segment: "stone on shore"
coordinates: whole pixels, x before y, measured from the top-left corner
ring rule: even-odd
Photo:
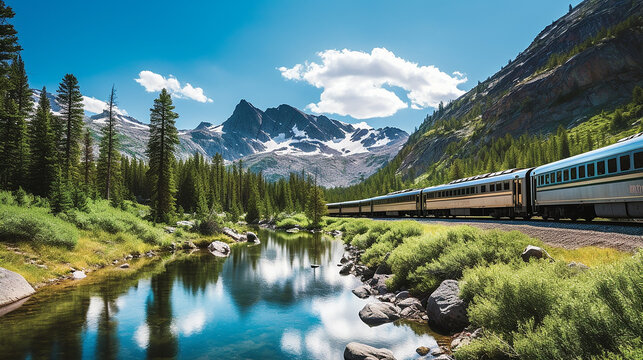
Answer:
[[[130,265],[127,263],[125,263],[121,265],[120,266],[121,269],[125,269],[130,268]]]
[[[530,245],[528,245],[521,255],[522,260],[525,262],[529,262],[531,258],[541,259],[544,258],[552,259],[550,255],[547,252],[547,251],[542,248],[536,246]]]
[[[416,351],[420,356],[424,356],[428,354],[430,350],[429,348],[424,346],[421,346],[417,348]]]
[[[222,233],[236,241],[241,241],[242,239],[242,235],[241,235],[232,229],[228,227],[224,227],[222,230]]]
[[[378,302],[376,303],[370,303],[365,305],[361,311],[360,309],[359,315],[360,319],[365,323],[371,326],[375,326],[394,321],[400,319],[400,309],[391,303]]]
[[[348,275],[352,269],[353,267],[353,262],[349,261],[339,270],[340,275]]]
[[[429,297],[426,308],[429,319],[431,323],[441,329],[452,331],[461,331],[468,323],[466,308],[464,301],[459,296],[459,288],[457,280],[444,280],[436,290]]]
[[[0,267],[0,306],[6,305],[31,295],[35,292],[32,286],[19,274]]]
[[[352,290],[353,294],[360,298],[368,298],[371,294],[371,288],[366,285],[362,285]]]
[[[219,241],[215,241],[208,245],[208,249],[212,255],[219,257],[228,257],[230,254],[230,247],[226,243]]]
[[[383,295],[387,293],[387,289],[386,282],[391,276],[392,275],[380,274],[375,274],[372,279],[368,281],[368,285],[370,285],[378,294]]]
[[[86,274],[81,270],[77,270],[72,273],[72,278],[76,280],[86,278]]]
[[[355,342],[350,342],[346,347],[344,353],[344,360],[395,360],[393,353],[389,350],[380,348],[380,349],[367,345]]]
[[[250,231],[246,233],[246,236],[247,242],[253,242],[258,243],[260,242],[256,234]]]

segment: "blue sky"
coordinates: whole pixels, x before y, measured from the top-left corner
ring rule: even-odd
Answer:
[[[14,20],[32,87],[54,91],[65,73],[77,75],[84,95],[105,101],[112,84],[116,86],[119,106],[141,121],[148,122],[150,106],[157,95],[155,89],[172,76],[179,82],[174,103],[179,114],[178,128],[192,128],[202,121],[218,124],[227,119],[240,99],[245,99],[262,109],[286,103],[312,113],[314,109],[334,118],[354,123],[364,121],[374,127],[395,126],[410,132],[419,124],[438,99],[454,97],[491,75],[528,46],[540,30],[567,12],[569,2],[554,0],[528,1],[376,1],[197,1],[28,1],[6,0],[17,14]],[[147,71],[139,82],[135,81],[142,71]],[[320,56],[326,54],[326,63]]]

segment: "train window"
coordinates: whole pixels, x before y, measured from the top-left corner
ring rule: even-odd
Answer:
[[[608,167],[608,173],[613,173],[617,172],[617,163],[616,158],[611,158],[613,159],[608,159],[607,163]]]
[[[562,180],[562,173],[561,171],[557,171],[556,174],[556,182],[561,182]]]
[[[546,184],[551,184],[552,182],[553,177],[553,173],[552,173],[545,175],[545,178]]]
[[[620,171],[628,171],[630,168],[630,156],[628,155],[624,155],[619,158],[620,167]]]
[[[505,181],[504,184],[504,190],[508,190],[510,189],[510,185],[509,181]]]
[[[633,154],[634,158],[634,168],[639,169],[639,168],[643,168],[643,152],[638,152]]]
[[[486,191],[486,185],[483,185],[480,187],[480,191],[481,193],[485,193]],[[641,154],[643,155],[643,153]],[[643,156],[641,157],[643,158]]]
[[[587,175],[588,177],[592,177],[595,176],[595,164],[593,163],[589,163],[591,164],[587,164]]]
[[[494,192],[495,190],[495,184],[490,184],[489,188],[489,192]]]
[[[577,167],[576,169],[575,167],[570,169],[570,178],[571,180],[575,180],[577,177]]]
[[[580,165],[578,169],[578,178],[580,179],[585,177],[585,167],[584,165]]]
[[[598,161],[597,164],[597,175],[601,175],[605,174],[605,161]]]
[[[476,192],[476,187],[471,187],[470,190],[471,190],[471,194],[475,194]]]
[[[569,170],[567,169],[566,168],[563,172],[563,180],[565,181],[569,181]]]

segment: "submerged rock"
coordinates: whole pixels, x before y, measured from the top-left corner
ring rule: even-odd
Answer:
[[[362,321],[368,325],[375,326],[394,321],[400,319],[400,309],[394,305],[390,303],[379,302],[377,303],[372,303],[366,304],[363,308],[359,313],[359,316]]]
[[[468,323],[466,308],[464,301],[459,296],[459,288],[457,280],[444,280],[436,290],[429,296],[426,308],[429,320],[432,324],[442,329],[450,331],[458,331],[464,328]]]
[[[0,267],[0,306],[6,305],[31,295],[35,292],[32,286],[19,274]]]
[[[350,342],[346,347],[344,353],[344,360],[396,360],[393,354],[390,350],[381,348],[375,348],[371,346],[360,343],[354,342]]]
[[[208,245],[208,249],[212,255],[219,257],[228,257],[230,254],[230,249],[229,245],[223,242],[219,241],[215,241]]]

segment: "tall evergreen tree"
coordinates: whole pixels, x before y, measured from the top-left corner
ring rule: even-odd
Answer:
[[[93,190],[94,168],[95,167],[94,160],[93,145],[93,141],[90,130],[86,128],[83,138],[82,161],[83,182],[85,189],[86,193],[93,193],[92,188]]]
[[[31,97],[32,93],[28,83],[28,79],[22,59],[19,55],[12,63],[9,70],[9,85],[8,98],[12,100],[15,104],[15,127],[12,138],[6,139],[8,141],[12,141],[16,150],[16,156],[12,161],[14,165],[13,167],[12,181],[14,188],[18,186],[24,185],[27,175],[27,165],[29,153],[26,119],[30,116],[33,109],[33,103]]]
[[[43,87],[39,100],[37,109],[34,117],[29,124],[29,131],[30,155],[28,175],[29,179],[29,188],[35,194],[41,196],[47,196],[56,173],[56,148],[53,131],[51,126],[52,116],[50,108],[50,104],[45,87]]]
[[[71,74],[66,74],[59,85],[57,92],[56,99],[61,108],[59,117],[57,117],[56,128],[59,150],[59,159],[61,167],[61,174],[67,179],[76,180],[80,154],[80,145],[83,128],[83,117],[84,113],[83,100],[76,77]]]
[[[120,179],[121,161],[119,150],[119,143],[116,130],[116,125],[115,90],[112,86],[107,105],[107,119],[105,125],[101,130],[102,136],[99,146],[99,155],[97,171],[98,175],[99,189],[100,193],[105,199],[110,200],[113,194],[118,191]]]
[[[21,150],[20,142],[22,129],[19,124],[19,117],[16,104],[12,99],[6,98],[2,102],[4,106],[0,106],[0,137],[1,141],[0,154],[0,187],[7,189],[16,189],[20,185],[17,181],[17,175],[20,164],[16,161],[21,155],[19,154]]]
[[[4,77],[4,76],[8,70],[9,61],[14,59],[15,56],[21,49],[18,43],[17,32],[12,24],[8,23],[15,15],[11,7],[7,6],[3,0],[0,0],[0,76]]]
[[[247,211],[245,217],[247,223],[255,223],[259,220],[261,215],[260,212],[260,201],[257,186],[257,184],[253,182],[250,186],[249,197],[247,208]]]
[[[313,228],[319,228],[321,221],[322,217],[327,213],[326,203],[323,197],[323,192],[317,185],[317,178],[315,177],[313,188],[309,191],[308,200],[306,206],[305,212]]]
[[[171,97],[167,90],[163,89],[158,98],[154,100],[154,104],[150,111],[150,136],[148,144],[147,152],[150,168],[148,172],[152,185],[152,215],[155,221],[169,222],[174,210],[175,196],[175,182],[173,174],[175,158],[175,148],[179,143],[178,136],[178,132],[175,125],[175,121],[178,116],[174,111]]]

